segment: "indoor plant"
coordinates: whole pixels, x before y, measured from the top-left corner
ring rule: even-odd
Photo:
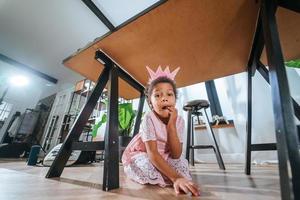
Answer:
[[[130,142],[131,138],[131,136],[135,118],[136,116],[136,112],[132,107],[132,103],[123,103],[119,104],[118,112],[119,116],[119,145],[125,147]]]
[[[118,111],[119,125],[119,142],[120,146],[125,147],[129,143],[131,139],[134,122],[136,116],[136,112],[138,111],[133,110],[132,105],[132,103],[119,103]],[[94,125],[92,133],[93,137],[96,137],[98,128],[99,128],[104,124],[106,123],[107,119],[107,115],[108,114],[104,113],[100,121]]]

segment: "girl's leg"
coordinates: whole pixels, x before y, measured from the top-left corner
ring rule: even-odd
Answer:
[[[158,184],[164,188],[167,184],[164,179],[162,175],[152,164],[147,155],[148,154],[139,154],[141,155],[134,156],[133,159],[129,165],[125,166],[124,167],[124,171],[127,176],[128,177],[133,180],[141,184]]]

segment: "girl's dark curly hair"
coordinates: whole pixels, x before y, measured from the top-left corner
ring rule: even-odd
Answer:
[[[167,83],[171,84],[172,87],[175,95],[176,100],[178,94],[175,82],[169,78],[165,76],[162,77],[160,77],[152,81],[151,83],[146,86],[145,91],[145,96],[146,94],[148,104],[150,105],[150,97],[152,93],[155,86],[160,83]]]

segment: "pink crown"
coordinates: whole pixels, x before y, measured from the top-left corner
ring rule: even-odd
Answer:
[[[149,73],[150,77],[148,82],[150,83],[156,79],[160,77],[166,77],[174,81],[175,77],[178,72],[180,68],[181,67],[177,67],[172,73],[171,71],[170,73],[169,66],[166,67],[164,71],[160,68],[162,67],[160,65],[157,70],[155,71],[157,72],[152,71],[152,69],[150,69],[147,65],[146,67]]]

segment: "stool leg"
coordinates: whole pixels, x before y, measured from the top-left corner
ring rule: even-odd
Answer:
[[[215,150],[216,157],[219,165],[219,168],[225,170],[225,166],[220,152],[219,147],[218,145],[212,129],[210,124],[208,118],[207,114],[206,109],[204,109],[205,117],[204,117],[207,130],[211,139],[213,143],[212,145],[214,146]]]
[[[188,111],[188,117],[187,115],[188,120],[187,127],[187,134],[186,149],[186,158],[189,163],[190,160],[190,146],[191,136],[190,138],[191,134],[191,117],[192,111]]]
[[[195,116],[190,117],[192,118],[191,123],[191,130],[192,128],[191,132],[192,136],[191,134],[192,139],[191,143],[193,144],[190,146],[192,146],[191,153],[191,163],[193,167],[195,163],[194,160],[194,119],[193,121],[194,117]]]

